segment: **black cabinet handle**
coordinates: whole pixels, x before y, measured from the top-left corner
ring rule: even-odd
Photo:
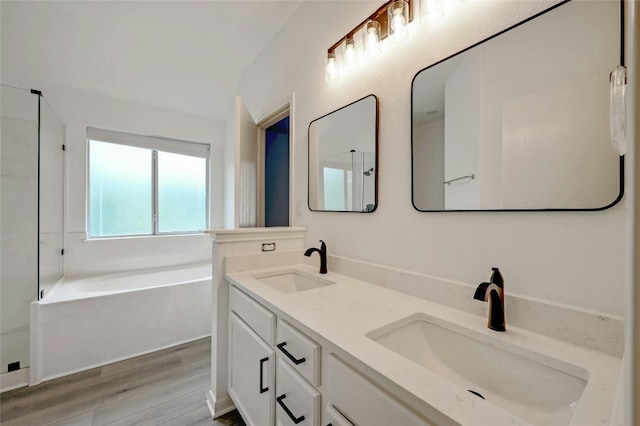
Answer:
[[[277,344],[278,349],[279,349],[296,365],[298,365],[304,362],[305,362],[305,358],[296,359],[294,356],[285,349],[283,348],[288,344],[285,342],[281,342],[283,343]]]
[[[298,424],[306,419],[304,415],[297,418],[293,415],[293,414],[284,403],[283,400],[285,399],[286,395],[287,394],[284,394],[276,398],[277,402],[294,423],[294,424]]]
[[[260,360],[260,370],[259,374],[260,374],[259,384],[259,388],[260,394],[261,394],[268,391],[270,389],[267,387],[263,387],[263,367],[265,362],[269,360],[269,359],[270,358],[266,357]]]

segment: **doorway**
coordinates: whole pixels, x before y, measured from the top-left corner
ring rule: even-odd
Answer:
[[[290,222],[290,172],[289,168],[290,160],[290,123],[289,114],[264,129],[264,176],[264,227],[289,226]]]

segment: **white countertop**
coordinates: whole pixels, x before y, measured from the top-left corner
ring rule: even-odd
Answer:
[[[423,313],[473,331],[476,336],[486,336],[487,341],[500,341],[535,351],[540,360],[551,358],[566,362],[588,371],[588,382],[571,420],[572,425],[610,424],[622,364],[620,359],[576,346],[509,325],[507,317],[507,332],[499,333],[488,329],[484,318],[331,272],[320,276],[337,284],[289,294],[278,291],[252,276],[269,270],[228,273],[227,278],[269,308],[293,319],[385,378],[460,424],[515,425],[529,424],[524,420],[469,393],[466,389],[388,349],[366,336],[367,333],[415,314]],[[296,269],[319,276],[317,268],[302,264],[274,270]]]

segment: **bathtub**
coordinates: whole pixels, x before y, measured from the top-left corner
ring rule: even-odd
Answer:
[[[211,332],[211,263],[106,274],[98,276],[63,278],[39,301],[31,304],[31,359],[30,382],[32,384],[151,352],[208,336]]]

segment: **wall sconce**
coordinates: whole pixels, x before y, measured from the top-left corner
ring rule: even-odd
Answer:
[[[326,81],[333,81],[338,80],[342,71],[347,71],[357,68],[359,63],[359,50],[356,45],[356,36],[358,32],[362,33],[361,53],[366,57],[377,56],[382,51],[380,42],[388,37],[390,42],[400,42],[408,37],[408,24],[413,20],[412,5],[416,0],[389,0],[328,49],[326,65]],[[342,52],[341,58],[336,57],[335,52]]]

